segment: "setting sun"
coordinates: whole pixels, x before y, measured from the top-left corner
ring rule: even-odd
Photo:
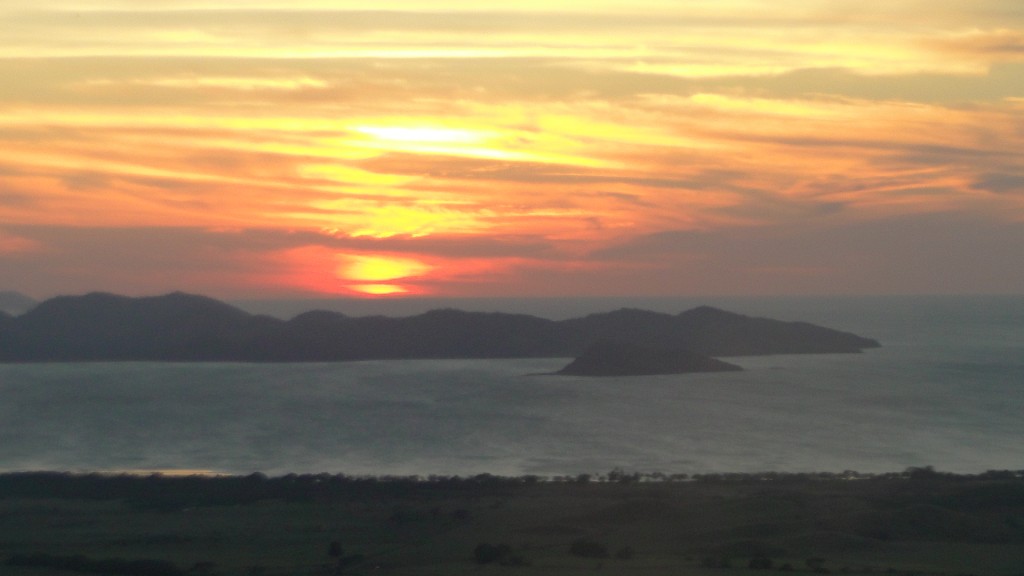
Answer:
[[[338,269],[338,276],[349,283],[348,287],[357,292],[369,295],[385,295],[410,293],[412,290],[401,282],[425,275],[431,271],[431,266],[410,258],[373,255],[346,255],[341,257],[342,263]]]
[[[405,294],[411,292],[405,287],[392,284],[355,284],[350,286],[351,289],[359,293],[371,296],[383,296]]]
[[[343,256],[345,262],[340,269],[340,275],[348,280],[371,282],[387,281],[421,275],[429,271],[431,267],[418,261],[406,258],[378,256]]]

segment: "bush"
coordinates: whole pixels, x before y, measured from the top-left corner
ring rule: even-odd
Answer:
[[[487,564],[496,563],[502,566],[511,567],[518,567],[529,566],[530,564],[525,558],[517,554],[513,554],[512,548],[506,544],[493,545],[488,543],[481,543],[476,546],[473,553],[475,561],[479,564]]]
[[[575,556],[591,558],[608,558],[609,554],[608,547],[604,544],[589,540],[581,539],[573,542],[570,546],[570,553]]]
[[[486,564],[500,562],[511,555],[511,548],[505,544],[494,545],[487,543],[479,543],[474,550],[474,560],[479,564]]]
[[[807,567],[810,571],[818,573],[822,573],[826,570],[824,567],[825,559],[818,557],[814,557],[806,559],[805,563]]]
[[[617,551],[615,554],[615,558],[621,560],[630,560],[635,558],[636,554],[633,548],[629,546],[625,546]]]
[[[184,573],[173,564],[167,561],[150,559],[132,560],[124,560],[119,558],[101,559],[91,559],[84,556],[63,556],[38,553],[30,555],[14,555],[6,563],[11,566],[50,568],[72,572],[121,576],[179,576]]]
[[[731,568],[731,564],[729,558],[725,556],[708,556],[701,559],[699,565],[704,568],[722,568],[724,569]]]
[[[341,543],[338,541],[331,541],[328,547],[328,555],[335,558],[340,558],[343,554],[343,549]]]

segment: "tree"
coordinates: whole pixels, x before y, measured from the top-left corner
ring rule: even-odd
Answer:
[[[636,554],[635,550],[631,546],[626,546],[619,549],[615,554],[615,558],[621,560],[630,560],[635,558]]]
[[[328,555],[334,558],[342,557],[343,553],[343,549],[340,542],[335,540],[335,541],[330,542],[328,549]]]
[[[573,542],[570,546],[570,553],[576,556],[592,558],[608,558],[609,554],[608,547],[604,544],[584,539],[580,539]]]
[[[505,544],[494,545],[487,543],[479,543],[474,550],[474,559],[479,564],[487,564],[497,562],[501,562],[511,555],[511,547]]]
[[[825,572],[824,564],[825,560],[824,558],[817,557],[808,558],[805,562],[807,568],[814,572],[819,573]]]

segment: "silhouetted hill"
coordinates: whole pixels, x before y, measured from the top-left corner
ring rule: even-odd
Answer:
[[[851,346],[859,349],[878,347],[877,341],[803,322],[784,322],[770,319],[750,317],[706,306],[701,306],[678,314],[676,318],[679,325],[685,327],[685,335],[678,344],[697,353],[727,356],[760,355],[800,353],[827,353],[847,350]]]
[[[737,371],[743,370],[738,366],[686,350],[645,346],[608,340],[602,340],[590,346],[586,351],[557,373],[561,375],[592,376],[633,376],[706,372]]]
[[[0,291],[0,314],[5,314],[14,316],[22,314],[33,308],[38,303],[34,299],[18,292],[10,291]]]
[[[596,340],[605,339],[626,341],[653,347],[666,347],[683,349],[709,356],[732,356],[782,354],[854,352],[879,346],[878,341],[802,322],[788,322],[742,315],[707,306],[701,306],[673,316],[644,310],[624,309],[563,321],[560,325],[575,356]]]
[[[287,321],[253,315],[219,301],[201,296],[177,293],[154,297],[136,298],[94,292],[83,296],[62,296],[45,301],[20,317],[0,316],[0,361],[180,360],[187,361],[332,361],[365,359],[561,357],[576,356],[599,340],[612,340],[652,348],[686,349],[706,356],[783,353],[854,352],[879,345],[875,341],[813,325],[753,318],[705,307],[674,315],[627,309],[558,322],[522,314],[467,312],[445,308],[410,317],[352,317],[333,312],[310,311]]]
[[[253,357],[251,346],[273,331],[282,322],[266,317],[254,316],[216,300],[200,296],[177,293],[157,297],[133,298],[103,293],[92,293],[82,296],[62,296],[47,300],[9,324],[3,338],[0,359],[23,361],[134,360],[247,360]]]
[[[554,322],[526,315],[473,312],[444,309],[404,318],[373,316],[356,318],[333,312],[315,311],[304,313],[287,322],[279,333],[274,335],[268,353],[278,360],[335,360],[421,358],[486,358],[551,356],[560,347],[554,333]]]

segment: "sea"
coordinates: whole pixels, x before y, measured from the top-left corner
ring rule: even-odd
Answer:
[[[0,364],[0,471],[37,471],[244,474],[330,473],[411,476],[483,474],[554,477],[622,471],[673,474],[781,472],[893,472],[924,466],[955,473],[1024,469],[1024,296],[902,296],[898,297],[774,298],[525,301],[501,303],[507,310],[559,317],[602,311],[623,305],[675,313],[702,303],[749,315],[811,322],[877,339],[883,346],[857,354],[791,355],[728,358],[744,372],[636,377],[593,378],[550,376],[570,359],[420,360],[282,364],[116,362],[112,363]]]

